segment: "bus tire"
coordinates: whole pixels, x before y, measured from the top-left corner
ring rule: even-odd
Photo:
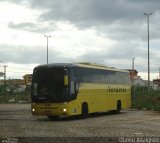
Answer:
[[[58,116],[47,116],[49,120],[52,120],[50,121],[54,120],[58,118]]]
[[[88,107],[87,103],[83,103],[82,106],[82,118],[87,118],[88,114]]]
[[[116,113],[119,114],[121,110],[121,101],[119,99],[117,102],[117,108]]]

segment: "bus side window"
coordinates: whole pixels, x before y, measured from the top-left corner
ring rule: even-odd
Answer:
[[[70,93],[72,97],[70,98],[75,98],[77,94],[79,86],[78,83],[77,77],[75,71],[76,73],[75,69],[71,68],[70,71]]]
[[[79,87],[79,83],[77,81],[75,87],[76,92],[77,94]]]
[[[73,81],[72,80],[70,86],[71,94],[75,94],[75,82]]]

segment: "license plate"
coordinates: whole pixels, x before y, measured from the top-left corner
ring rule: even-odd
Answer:
[[[47,104],[49,103],[45,104],[45,107],[51,107],[51,104]]]
[[[43,112],[46,114],[51,114],[51,110],[47,110]]]

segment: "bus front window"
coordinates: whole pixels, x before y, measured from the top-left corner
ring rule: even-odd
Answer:
[[[42,68],[35,69],[37,70],[33,73],[33,96],[38,95],[36,96],[38,97],[34,98],[35,102],[49,102],[49,101],[54,103],[55,102],[63,102],[67,100],[67,93],[65,88],[66,88],[64,84],[64,74],[65,76],[64,68],[54,67],[51,68],[47,67],[42,67]]]

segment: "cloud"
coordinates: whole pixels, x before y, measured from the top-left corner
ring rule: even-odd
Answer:
[[[100,1],[94,0],[84,0],[80,1],[74,0],[67,1],[69,0],[60,0],[62,1],[57,0],[51,1],[53,0],[43,1],[32,0],[31,2],[30,0],[30,5],[32,8],[47,9],[48,9],[46,12],[41,15],[41,18],[45,20],[58,20],[69,21],[83,27],[84,26],[95,26],[96,24],[105,25],[108,23],[113,23],[118,20],[119,21],[125,21],[123,20],[129,21],[133,21],[139,19],[141,19],[143,13],[146,12],[155,11],[159,10],[159,6],[160,2],[159,0],[155,0],[154,3],[152,1],[148,0],[140,0],[142,1],[136,0],[121,0],[117,1],[107,0],[98,0]]]
[[[84,0],[80,1],[76,0],[60,0],[62,1],[56,0],[49,0],[45,1],[41,0],[37,1],[38,0],[30,0],[25,3],[22,1],[20,3],[26,5],[32,9],[36,9],[43,12],[37,18],[37,23],[29,23],[31,22],[23,23],[18,23],[10,22],[9,27],[18,29],[28,30],[34,32],[42,32],[47,31],[45,32],[53,31],[57,28],[55,24],[59,21],[64,22],[64,23],[68,21],[69,23],[73,24],[80,29],[96,29],[97,33],[101,33],[108,36],[108,35],[112,38],[119,40],[128,39],[137,39],[146,40],[145,33],[147,30],[147,25],[146,17],[142,14],[145,12],[153,12],[151,19],[151,25],[152,35],[151,39],[160,37],[160,35],[157,30],[160,24],[155,24],[160,16],[160,12],[159,8],[160,2],[159,0],[154,0],[154,2],[147,0],[121,0],[117,1],[107,0],[99,0],[101,1],[93,0]],[[48,22],[48,25],[44,26],[44,22]],[[18,3],[20,1],[11,1]]]
[[[43,24],[36,22],[38,23],[26,22],[22,23],[18,23],[10,22],[8,25],[8,27],[13,29],[27,31],[38,33],[48,33],[48,32],[56,30],[56,26],[53,22],[52,25],[51,27],[50,24],[44,22]]]
[[[34,23],[29,22],[16,24],[12,22],[11,21],[8,25],[10,28],[17,29],[25,30],[30,31],[35,31],[36,30],[37,32],[38,29],[36,24]]]
[[[46,48],[40,46],[34,47],[34,50],[32,50],[32,47],[19,46],[5,45],[0,45],[0,47],[2,47],[3,47],[3,49],[1,48],[0,50],[1,53],[4,53],[1,56],[1,60],[6,63],[10,63],[8,62],[12,61],[12,63],[27,64],[33,64],[37,63],[38,64],[45,64],[47,60],[46,59]],[[52,52],[53,51],[50,51],[49,56],[49,62],[62,62],[61,53],[56,51]],[[67,58],[63,58],[63,61],[67,60],[65,59]]]
[[[6,48],[9,52],[2,50],[0,50],[3,53],[2,60],[11,61],[22,64],[33,63],[45,63],[46,59],[46,39],[42,36],[45,34],[52,34],[56,37],[49,39],[50,49],[49,58],[51,62],[76,62],[87,61],[100,63],[121,68],[127,68],[131,67],[133,56],[135,59],[135,66],[142,72],[147,71],[147,17],[142,13],[153,13],[150,17],[150,41],[151,67],[155,72],[159,59],[159,55],[160,21],[158,20],[160,17],[160,8],[159,10],[160,1],[158,0],[151,1],[151,0],[96,0],[46,0],[48,1],[40,0],[1,0],[5,3],[21,6],[21,9],[11,17],[6,18],[7,24],[9,29],[5,30],[1,30],[3,34],[2,41],[0,47]],[[24,18],[22,14],[18,15],[22,10],[24,8]],[[7,9],[6,14],[11,14]],[[11,9],[13,13],[15,8]],[[8,44],[7,41],[11,41]],[[5,27],[4,23],[3,27]]]

